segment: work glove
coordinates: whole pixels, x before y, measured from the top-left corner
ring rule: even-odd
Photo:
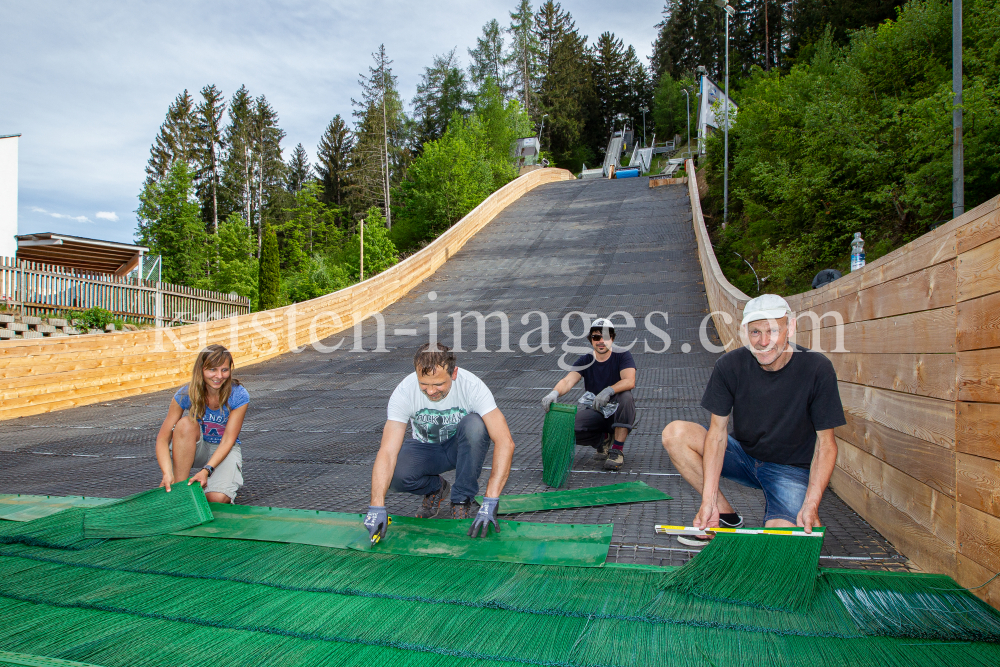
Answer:
[[[542,405],[545,412],[548,412],[551,405],[559,396],[558,392],[555,390],[551,390],[542,400]]]
[[[496,517],[498,509],[499,498],[484,498],[483,502],[468,533],[469,537],[485,537],[489,534],[489,530],[491,523],[497,533],[501,532]]]
[[[592,406],[594,410],[600,410],[608,404],[610,400],[614,395],[614,391],[611,387],[607,387],[595,396]]]
[[[369,532],[372,544],[378,543],[385,535],[387,526],[389,522],[385,506],[370,506],[364,521],[365,526]]]

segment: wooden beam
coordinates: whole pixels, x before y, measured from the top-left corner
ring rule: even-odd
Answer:
[[[858,385],[839,381],[840,396],[845,410],[859,417],[949,449],[955,449],[955,415],[953,402]]]
[[[995,460],[1000,460],[1000,404],[994,403],[972,403],[960,401],[956,406],[956,423],[957,451]]]
[[[957,250],[959,254],[967,252],[990,241],[1000,238],[1000,209],[994,208],[992,211],[961,227],[957,231],[956,239],[957,243]],[[997,205],[997,201],[995,197],[990,203]]]
[[[964,401],[983,402],[1000,402],[1000,352],[996,349],[968,351],[958,353],[958,382],[959,398]]]
[[[980,457],[958,452],[956,460],[958,502],[971,507],[1000,518],[1000,461]]]
[[[897,548],[904,555],[925,571],[953,575],[956,563],[954,546],[941,540],[902,511],[894,507],[837,466],[834,470],[830,485],[836,494]]]
[[[962,254],[958,256],[957,285],[957,301],[964,301],[1000,291],[1000,237]]]
[[[951,497],[955,498],[955,454],[950,450],[856,416],[848,412],[846,416],[847,424],[834,430],[838,437],[892,466],[931,488]]]
[[[959,552],[975,561],[982,566],[994,572],[1000,572],[1000,518],[963,504],[957,506]]]
[[[957,349],[961,351],[1000,347],[1000,292],[962,302],[957,305]]]
[[[838,439],[838,449],[837,466],[896,509],[903,512],[913,520],[931,532],[939,539],[954,548],[956,515],[955,500],[937,491],[875,457],[843,440]]]
[[[826,356],[831,360],[839,380],[864,385],[947,400],[955,400],[957,393],[957,360],[955,354],[864,354],[848,353],[840,354],[827,352]]]
[[[880,319],[846,324],[842,327],[826,326],[818,330],[820,336],[818,341],[812,322],[801,315],[798,321],[803,323],[803,331],[814,331],[811,341],[811,349],[821,349],[826,352],[881,353],[943,353],[955,351],[956,307],[948,307]],[[829,320],[820,323],[826,325]]]
[[[959,553],[957,557],[957,570],[955,580],[961,586],[969,589],[980,598],[995,608],[1000,609],[1000,578],[994,578],[996,574],[980,565],[973,560]]]

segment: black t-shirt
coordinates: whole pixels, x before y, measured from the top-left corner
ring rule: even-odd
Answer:
[[[610,357],[603,362],[596,361],[593,354],[585,354],[579,357],[573,365],[576,371],[581,374],[584,380],[585,390],[597,394],[604,389],[615,384],[621,380],[621,370],[630,368],[635,369],[636,365],[630,352],[626,350],[620,352],[612,351]]]
[[[835,372],[831,362],[822,354],[797,345],[787,365],[776,371],[765,371],[757,362],[751,351],[746,346],[727,353],[717,360],[701,403],[702,407],[717,416],[728,416],[732,410],[734,424],[733,437],[740,442],[745,452],[757,460],[809,468],[814,451],[817,431],[833,428],[846,424]]]

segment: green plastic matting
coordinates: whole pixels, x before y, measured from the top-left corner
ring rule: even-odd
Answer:
[[[59,511],[26,521],[0,521],[0,543],[21,543],[53,548],[77,549],[88,548],[103,539],[138,537],[162,534],[192,527],[213,519],[200,485],[175,484],[170,494],[164,489],[154,489],[121,499],[102,503],[76,503]],[[23,509],[14,515],[23,517],[30,514],[31,506],[22,505]],[[50,498],[39,506],[50,508],[52,504]]]
[[[621,504],[673,499],[672,497],[640,481],[631,482],[580,489],[553,491],[529,494],[513,495],[502,495],[499,502],[498,515],[547,510]],[[483,496],[477,496],[477,501],[483,503]]]
[[[827,570],[831,584],[820,584],[811,602],[795,613],[711,601],[658,588],[663,571],[631,568],[580,568],[437,559],[293,544],[157,536],[130,540],[110,540],[84,551],[53,550],[17,544],[0,546],[0,650],[56,657],[112,667],[183,664],[192,666],[321,665],[459,666],[544,665],[597,667],[831,665],[917,667],[933,665],[994,666],[1000,661],[1000,645],[978,641],[956,641],[940,623],[919,635],[877,636],[855,622],[836,594],[860,574],[868,590],[877,590],[886,580],[910,575]],[[912,590],[933,598],[938,579],[913,579]],[[996,621],[998,613],[979,603],[985,618]]]
[[[213,522],[175,533],[179,535],[301,544],[392,554],[489,561],[593,567],[601,566],[606,558],[612,535],[612,525],[549,524],[508,521],[500,521],[501,533],[475,539],[466,534],[473,520],[425,519],[393,516],[385,537],[374,547],[363,524],[363,515],[346,513],[216,504],[212,503]]]
[[[565,484],[574,458],[575,450],[575,418],[578,407],[574,404],[551,403],[544,420],[542,438],[543,483],[551,487],[559,487]]]
[[[0,667],[16,666],[23,667],[101,667],[90,663],[84,663],[41,656],[0,651]]]
[[[28,521],[50,515],[70,507],[93,506],[114,502],[115,499],[77,496],[50,496],[19,494],[0,494],[0,519],[15,521]]]

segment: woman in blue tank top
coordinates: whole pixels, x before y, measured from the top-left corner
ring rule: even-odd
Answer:
[[[156,457],[163,474],[161,485],[169,492],[172,484],[190,478],[187,484],[200,483],[209,502],[232,503],[243,483],[241,443],[238,437],[248,408],[249,398],[247,390],[233,376],[233,356],[222,345],[210,345],[200,352],[194,364],[191,382],[179,390],[172,399],[167,414],[156,438]]]

